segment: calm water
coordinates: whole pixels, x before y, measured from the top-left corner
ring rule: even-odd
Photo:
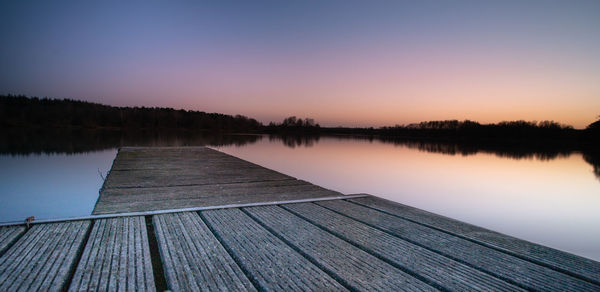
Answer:
[[[104,177],[111,166],[117,152],[115,149],[79,154],[39,154],[14,156],[0,155],[0,222],[22,220],[29,216],[33,216],[37,219],[46,219],[72,217],[91,214],[98,197],[103,181],[100,172]]]
[[[481,152],[469,155],[449,154],[456,152],[445,148],[398,143],[388,143],[376,140],[324,137],[317,139],[284,140],[256,136],[242,139],[218,139],[213,148],[342,193],[368,193],[545,245],[600,261],[600,180],[591,164],[587,163],[580,153],[544,155],[538,157],[510,158],[521,156]],[[90,214],[96,201],[103,176],[108,171],[116,153],[116,147],[106,150],[75,154],[41,154],[14,156],[5,154],[0,157],[0,221],[20,220],[31,215],[41,218],[58,218]],[[200,145],[198,140],[187,143],[177,139],[174,145]],[[149,143],[153,145],[162,145],[166,143]]]

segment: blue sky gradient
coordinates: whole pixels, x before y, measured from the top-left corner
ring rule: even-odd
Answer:
[[[7,93],[81,99],[115,105],[164,106],[253,116],[264,122],[279,120],[288,115],[311,116],[325,125],[372,126],[400,124],[433,119],[471,119],[487,122],[516,119],[537,120],[554,120],[582,127],[595,120],[600,108],[600,1],[3,1],[0,5],[0,33],[3,42],[0,57],[0,93]]]

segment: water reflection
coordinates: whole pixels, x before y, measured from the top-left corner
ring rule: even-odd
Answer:
[[[588,163],[592,165],[594,173],[599,180],[600,180],[600,150],[594,149],[594,150],[583,151],[583,159]]]
[[[315,145],[313,144],[318,143],[321,135],[269,135],[269,141],[273,142],[274,141],[280,141],[286,146],[291,148],[302,147],[302,146],[307,147],[311,147]]]
[[[579,149],[571,144],[563,144],[559,143],[549,144],[527,143],[522,144],[518,143],[508,143],[504,144],[492,143],[485,143],[481,141],[464,141],[458,142],[408,139],[396,139],[388,137],[384,137],[357,135],[333,135],[327,137],[328,139],[347,140],[363,140],[371,142],[376,141],[386,144],[391,144],[430,153],[439,153],[447,155],[455,155],[468,156],[482,153],[491,154],[502,158],[519,159],[533,159],[544,161],[567,157],[574,153],[583,153],[583,157],[585,161],[593,166],[596,177],[600,180],[600,151],[593,147],[587,147],[583,149]],[[303,136],[293,136],[269,135],[269,141],[279,141],[284,145],[291,148],[300,147],[311,147],[318,143],[321,136],[317,135]]]
[[[393,142],[379,140],[375,137],[362,139],[321,136],[319,142],[290,147],[279,138],[265,139],[241,147],[229,146],[217,147],[221,151],[278,171],[342,193],[369,193],[391,200],[521,238],[595,259],[600,260],[600,234],[591,230],[600,230],[600,213],[596,211],[600,205],[600,183],[581,153],[562,154],[558,151],[539,154],[528,151],[493,152],[488,150],[463,151],[463,145],[450,143],[418,143],[409,141]]]
[[[322,136],[317,134],[307,135],[271,135],[239,134],[228,134],[208,132],[172,131],[150,131],[88,130],[50,129],[3,129],[0,133],[0,155],[59,154],[70,154],[91,152],[118,148],[124,146],[227,146],[231,145],[240,146],[255,143],[266,137],[272,142],[280,141],[284,146],[291,148],[302,147],[311,147],[318,143]],[[483,141],[437,141],[425,139],[400,139],[388,137],[357,135],[327,135],[327,139],[376,141],[430,153],[467,156],[482,153],[489,153],[503,158],[549,160],[563,157],[567,157],[573,153],[581,152],[585,161],[593,166],[594,173],[600,180],[600,152],[595,145],[581,149],[569,143],[521,143],[509,142],[500,144],[496,142],[490,143]]]
[[[45,219],[60,218],[90,215],[98,198],[99,190],[103,183],[103,178],[109,170],[116,154],[116,149],[107,149],[109,150],[96,151],[77,154],[53,154],[0,156],[0,218],[0,222],[19,221],[33,215],[37,219]]]
[[[88,130],[50,129],[30,129],[26,130],[12,129],[2,129],[0,133],[0,154],[18,155],[41,154],[70,154],[91,152],[117,148],[123,146],[195,146],[208,145],[212,146],[233,145],[243,145],[263,139],[261,135],[227,135],[209,132],[196,132],[172,130],[168,131],[152,131]]]
[[[353,135],[330,135],[328,138],[343,140],[346,139],[356,140],[379,141],[384,143],[407,147],[411,149],[416,149],[425,152],[467,156],[479,153],[490,153],[501,157],[519,159],[529,159],[533,158],[541,160],[549,160],[561,157],[566,157],[578,149],[572,146],[533,144],[519,144],[477,143],[466,141],[461,142],[437,141],[426,139],[422,140],[412,139],[403,139],[388,137]],[[292,148],[304,146],[305,147],[312,147],[322,137],[318,135],[306,136],[290,136],[270,135],[270,141],[281,141],[284,145]]]
[[[600,198],[598,194],[600,171],[600,147],[576,148],[555,143],[546,145],[507,143],[503,144],[466,141],[460,142],[380,138],[375,136],[263,135],[228,135],[206,132],[197,133],[182,131],[113,131],[50,130],[4,131],[0,132],[0,221],[20,220],[34,214],[38,218],[55,218],[90,214],[103,181],[98,172],[107,173],[119,146],[217,146],[220,150],[253,162],[343,193],[365,192],[529,240],[600,260],[600,236],[589,231],[598,229]]]

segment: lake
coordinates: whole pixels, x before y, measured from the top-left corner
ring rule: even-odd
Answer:
[[[19,221],[29,216],[41,219],[72,217],[90,214],[98,197],[99,190],[116,154],[118,145],[204,145],[315,184],[347,194],[367,193],[470,223],[503,233],[600,261],[600,176],[587,154],[577,152],[539,153],[479,150],[458,145],[399,141],[394,142],[362,137],[278,137],[263,135],[235,135],[190,137],[166,134],[137,139],[120,137],[86,140],[88,136],[71,140],[50,139],[42,143],[27,143],[31,148],[23,151],[20,145],[3,145],[0,159],[0,222]]]

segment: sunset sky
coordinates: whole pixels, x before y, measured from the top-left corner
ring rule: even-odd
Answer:
[[[554,120],[581,128],[596,120],[600,112],[600,1],[348,1],[3,1],[0,5],[0,93],[80,99],[112,105],[169,107],[252,116],[263,122],[279,121],[288,116],[312,117],[325,126],[379,126],[445,119],[468,119],[486,122],[521,119],[528,120]]]

